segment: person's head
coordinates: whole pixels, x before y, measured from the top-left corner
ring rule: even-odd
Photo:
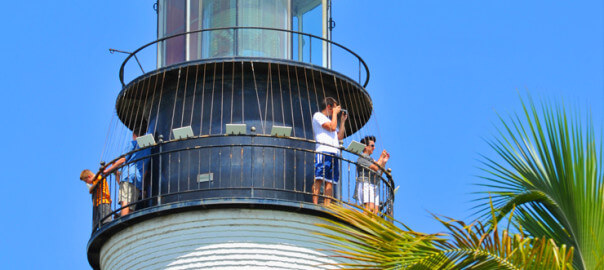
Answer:
[[[134,128],[132,133],[133,137],[133,139],[135,139],[141,135],[144,131],[143,132],[142,128]]]
[[[87,169],[86,169],[81,172],[80,179],[81,180],[89,184],[91,184],[93,183],[94,173],[91,171]]]
[[[371,136],[371,135],[365,137],[360,141],[361,143],[366,145],[363,151],[365,153],[369,155],[371,155],[375,149],[376,136]]]
[[[331,116],[333,107],[338,106],[338,103],[334,98],[330,97],[325,97],[322,101],[320,105],[320,111],[323,112],[324,112],[326,109],[329,116],[330,114]]]
[[[144,134],[147,128],[147,121],[143,119],[144,120],[136,120],[135,119],[134,124],[132,127],[132,131],[133,139],[135,139],[140,136]]]

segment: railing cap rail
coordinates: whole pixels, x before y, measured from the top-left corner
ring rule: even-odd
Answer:
[[[123,62],[120,68],[119,77],[122,87],[125,87],[126,85],[124,81],[124,72],[125,66],[131,58],[135,56],[139,52],[148,47],[152,45],[175,37],[192,34],[212,31],[227,30],[249,29],[278,31],[285,32],[307,36],[313,38],[319,39],[323,41],[331,44],[343,49],[351,54],[356,57],[363,66],[366,72],[366,76],[365,80],[363,84],[363,89],[368,85],[370,74],[368,66],[362,58],[357,54],[351,50],[344,46],[336,42],[311,34],[285,29],[265,27],[237,26],[235,27],[228,27],[210,28],[191,31],[185,32],[164,37],[148,43],[142,46],[129,54]]]

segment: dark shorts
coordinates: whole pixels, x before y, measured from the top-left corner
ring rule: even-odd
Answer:
[[[112,210],[110,204],[108,204],[104,203],[99,205],[93,209],[93,224],[97,224],[98,222],[102,220],[102,224],[108,223],[109,222],[113,220],[112,216],[108,216],[112,213]]]
[[[336,153],[317,153],[315,157],[315,179],[323,180],[327,182],[333,183],[337,183],[339,179],[339,158],[335,157]]]

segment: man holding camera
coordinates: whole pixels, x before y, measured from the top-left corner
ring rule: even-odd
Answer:
[[[341,115],[338,127],[338,114],[342,111],[341,107],[335,99],[331,97],[325,97],[321,103],[320,112],[316,112],[313,116],[312,122],[312,126],[316,142],[315,173],[314,183],[312,187],[313,197],[313,203],[318,204],[319,195],[321,187],[325,182],[324,193],[325,197],[324,204],[329,206],[331,199],[328,198],[333,196],[333,184],[338,182],[339,178],[339,140],[343,139],[345,135],[345,128],[344,124],[348,116],[344,110]]]

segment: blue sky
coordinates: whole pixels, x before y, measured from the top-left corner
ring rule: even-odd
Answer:
[[[465,219],[471,216],[472,199],[476,186],[480,154],[494,156],[484,140],[494,137],[498,113],[505,116],[521,110],[519,97],[529,92],[536,100],[555,100],[591,112],[600,133],[604,114],[604,3],[599,1],[383,1],[334,0],[334,18],[337,23],[332,38],[361,55],[370,66],[371,80],[368,86],[378,113],[380,142],[393,154],[389,163],[399,188],[394,217],[419,231],[436,232],[442,229],[429,215],[433,213]],[[0,68],[4,90],[1,109],[5,141],[2,159],[3,184],[0,208],[3,221],[0,233],[0,259],[8,269],[88,269],[85,250],[90,231],[91,200],[77,176],[83,168],[97,168],[120,84],[117,75],[124,55],[109,55],[108,48],[133,50],[155,39],[155,16],[151,1],[71,1],[9,1],[4,4],[5,13],[0,20],[5,27],[0,48],[5,64]]]

